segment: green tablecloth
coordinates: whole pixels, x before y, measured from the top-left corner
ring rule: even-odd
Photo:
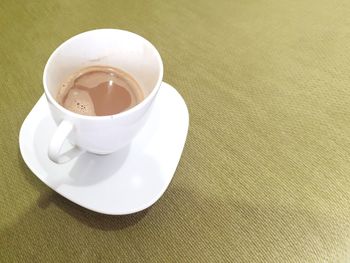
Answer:
[[[346,0],[287,0],[179,1],[105,1],[62,0],[44,1],[19,1],[1,0],[0,5],[0,143],[1,149],[0,172],[0,262],[92,262],[103,261],[126,262],[344,262],[350,260],[350,72],[350,2]],[[95,28],[120,28],[135,32],[147,38],[160,50],[165,66],[164,80],[175,86],[185,99],[190,110],[190,129],[183,155],[172,183],[162,198],[148,210],[130,216],[106,216],[89,211],[74,204],[52,191],[37,179],[25,165],[19,153],[18,140],[19,129],[27,114],[43,92],[41,79],[43,68],[49,55],[62,42],[77,33]]]

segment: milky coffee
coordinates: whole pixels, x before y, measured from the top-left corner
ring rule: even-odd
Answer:
[[[92,66],[80,70],[67,78],[61,85],[56,99],[63,107],[73,112],[84,115],[97,116],[103,116],[116,114],[129,109],[141,102],[144,98],[144,93],[134,78],[127,73],[117,68],[106,66]]]

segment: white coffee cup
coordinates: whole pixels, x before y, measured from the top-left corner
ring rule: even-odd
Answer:
[[[49,144],[48,155],[51,160],[57,163],[65,163],[84,151],[99,154],[108,154],[116,151],[129,144],[145,123],[150,108],[162,83],[163,71],[163,65],[162,60],[157,50],[149,41],[138,35],[127,31],[114,29],[98,29],[79,34],[62,43],[51,55],[44,69],[43,82],[45,93],[52,116],[58,126]],[[137,105],[124,112],[108,116],[85,116],[70,111],[61,106],[55,99],[61,83],[73,73],[83,68],[94,65],[111,66],[124,70],[136,79],[145,92],[145,99]],[[61,150],[66,139],[75,147],[68,152],[62,154]]]

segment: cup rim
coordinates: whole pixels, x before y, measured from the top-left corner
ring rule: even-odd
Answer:
[[[73,36],[66,40],[55,49],[50,56],[46,63],[43,74],[43,81],[44,91],[47,98],[55,107],[66,114],[76,118],[91,120],[102,120],[118,118],[123,117],[141,109],[145,105],[155,96],[159,89],[161,85],[163,77],[163,63],[160,55],[158,51],[154,45],[149,41],[143,37],[135,33],[126,30],[109,28],[104,28],[100,29],[95,29],[83,32]],[[70,111],[59,104],[53,97],[48,89],[46,82],[47,76],[47,68],[52,62],[54,55],[61,49],[77,38],[85,34],[90,33],[95,31],[107,31],[122,32],[134,35],[140,38],[148,45],[153,49],[157,60],[160,67],[160,70],[157,81],[154,87],[150,93],[140,103],[129,109],[125,111],[115,114],[111,115],[99,116],[95,116],[83,115]]]

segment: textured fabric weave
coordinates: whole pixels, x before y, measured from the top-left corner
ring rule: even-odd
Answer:
[[[315,262],[350,262],[350,74],[350,2],[346,0],[295,0],[170,1],[152,0],[148,1],[84,0],[19,1],[1,0],[0,8],[0,262]],[[41,79],[44,66],[49,56],[58,45],[73,35],[95,28],[121,28],[140,34],[151,41],[160,50],[165,66],[164,80],[177,88],[187,102],[190,113],[190,130],[182,158],[170,187],[161,199],[148,210],[130,216],[106,216],[89,211],[74,204],[52,191],[37,179],[25,165],[19,152],[18,133],[24,119],[43,92]]]

